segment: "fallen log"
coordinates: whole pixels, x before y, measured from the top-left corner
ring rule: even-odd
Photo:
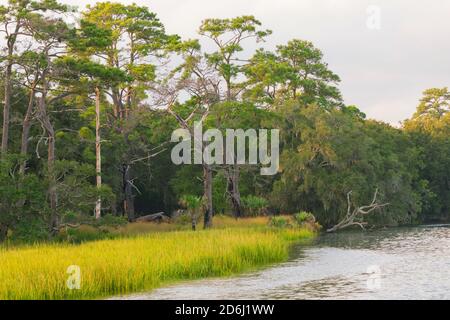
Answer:
[[[169,216],[168,218],[164,213],[165,212],[159,212],[161,213],[157,213],[140,217],[136,219],[136,222],[156,222],[160,223],[169,220]]]
[[[364,221],[364,217],[368,215],[375,210],[379,210],[389,205],[389,203],[379,204],[377,199],[378,195],[378,189],[376,189],[372,202],[368,206],[357,207],[352,211],[353,206],[351,201],[351,197],[352,191],[347,194],[347,202],[348,204],[347,213],[343,220],[333,227],[327,230],[327,233],[333,233],[346,228],[353,226],[358,226],[362,229],[365,230],[368,223]]]

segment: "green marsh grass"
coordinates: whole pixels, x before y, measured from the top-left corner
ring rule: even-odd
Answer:
[[[230,275],[287,259],[291,241],[313,237],[312,231],[300,229],[277,230],[264,227],[260,220],[251,227],[242,228],[237,221],[235,227],[194,232],[188,231],[158,232],[127,238],[89,242],[80,245],[60,244],[38,245],[18,248],[0,249],[0,299],[95,299],[150,290],[177,281]],[[72,265],[80,266],[81,272],[81,287],[78,291],[68,289],[66,283],[69,276],[66,269]]]

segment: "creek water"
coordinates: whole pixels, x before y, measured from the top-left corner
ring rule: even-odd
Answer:
[[[260,299],[450,299],[450,225],[434,225],[409,228],[399,228],[365,232],[348,232],[332,235],[324,235],[317,238],[312,244],[293,247],[290,261],[258,271],[224,279],[210,279],[183,283],[132,296],[122,297],[122,299]]]

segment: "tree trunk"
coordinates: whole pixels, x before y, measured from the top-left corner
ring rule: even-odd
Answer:
[[[235,218],[241,217],[242,213],[241,199],[240,195],[239,186],[239,178],[240,180],[239,171],[239,166],[236,164],[227,168],[227,193],[230,198],[232,206],[232,212]],[[226,95],[226,99],[229,103],[232,99],[231,86],[231,79],[232,78],[228,77],[225,79],[226,83],[226,88],[227,92]]]
[[[239,187],[239,165],[233,165],[228,168],[227,183],[227,191],[231,201],[233,214],[236,219],[242,216],[242,207],[240,194]]]
[[[22,129],[21,146],[21,150],[20,152],[22,156],[27,156],[28,152],[28,145],[29,135],[31,127],[31,121],[34,104],[35,89],[36,83],[35,81],[30,91],[30,93],[28,105],[25,116],[23,122]],[[26,159],[21,163],[20,170],[20,174],[25,174],[27,163]]]
[[[47,111],[46,99],[47,91],[47,82],[44,71],[42,78],[43,87],[42,90],[42,95],[38,104],[39,108],[39,120],[44,128],[47,134],[48,154],[47,153],[48,184],[49,182],[48,191],[51,214],[51,218],[50,225],[51,234],[54,235],[59,229],[59,218],[57,210],[57,195],[56,184],[55,161],[55,133],[54,128]]]
[[[101,154],[100,119],[100,91],[97,87],[95,91],[96,93],[96,140],[95,144],[96,154],[96,185],[99,190],[102,185],[101,170]],[[100,196],[97,200],[95,208],[95,218],[100,220],[101,214],[101,199]]]
[[[9,130],[10,113],[11,101],[11,83],[12,63],[13,62],[9,61],[5,73],[5,77],[4,82],[5,80],[4,101],[3,118],[2,137],[1,154],[3,155],[7,153],[8,148]]]
[[[210,166],[206,165],[203,166],[204,174],[204,196],[205,202],[204,223],[204,227],[205,229],[213,227],[212,226],[213,210],[212,187],[212,171]]]
[[[114,216],[120,216],[120,210],[118,213],[118,209],[119,205],[115,200],[113,204],[112,202],[111,209],[111,214]]]
[[[51,214],[51,229],[53,233],[58,229],[60,223],[59,218],[57,211],[57,200],[56,183],[55,170],[54,166],[55,162],[55,140],[54,131],[48,132],[48,161],[49,183],[49,195]]]
[[[43,120],[45,124],[44,126],[47,132],[48,146],[47,164],[48,170],[49,188],[48,190],[50,206],[51,214],[51,230],[53,233],[58,230],[59,222],[59,217],[57,211],[57,196],[56,187],[55,164],[55,134],[53,126],[50,121],[50,120],[46,111],[45,100],[45,96],[42,97],[41,106],[44,118]]]
[[[122,103],[120,100],[120,96],[118,91],[117,88],[112,88],[112,98],[114,107],[113,110],[114,117],[117,119],[121,119],[122,114],[121,109],[122,111]]]
[[[0,243],[1,243],[6,240],[8,232],[8,226],[6,225],[0,224]]]
[[[197,223],[196,213],[195,212],[191,212],[191,225],[192,231],[196,231],[196,227]]]
[[[128,152],[123,155],[122,170],[122,195],[123,193],[122,211],[123,215],[127,217],[128,221],[132,222],[135,221],[134,197],[132,191],[133,187],[131,177],[131,167],[128,161]],[[112,87],[112,97],[114,108],[114,116],[119,120],[126,120],[125,108],[124,107],[121,96],[117,87]],[[125,128],[125,124],[118,123],[118,130],[124,137],[125,144],[129,147],[128,134]]]
[[[132,87],[128,87],[127,92],[126,102],[125,113],[125,119],[129,119],[132,106]]]

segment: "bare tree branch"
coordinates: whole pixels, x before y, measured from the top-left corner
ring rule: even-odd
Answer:
[[[364,221],[364,216],[366,216],[375,210],[379,210],[389,205],[389,203],[379,204],[377,200],[378,196],[378,187],[374,194],[372,202],[368,206],[356,207],[352,212],[352,204],[351,199],[352,191],[348,192],[347,197],[347,205],[348,203],[347,213],[343,220],[333,227],[327,230],[328,233],[333,233],[346,228],[353,226],[359,226],[364,231],[368,223]]]

